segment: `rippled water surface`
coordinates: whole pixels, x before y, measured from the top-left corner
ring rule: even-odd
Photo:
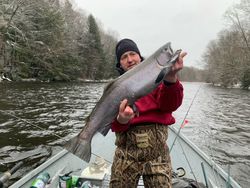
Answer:
[[[24,166],[15,173],[13,181],[19,178],[30,170],[34,168],[59,150],[59,146],[81,130],[85,119],[89,114],[102,94],[106,83],[0,83],[0,172],[3,172],[16,163],[23,160],[27,161]],[[243,187],[247,187],[250,183],[249,177],[250,171],[250,92],[237,89],[225,89],[213,87],[209,84],[184,82],[184,99],[183,104],[174,114],[176,118],[176,124],[173,126],[179,127],[185,117],[189,123],[181,130],[187,137],[210,156],[227,171],[229,163],[230,164],[231,174]],[[103,148],[96,146],[96,153]],[[106,156],[110,155],[108,151],[104,152]],[[113,137],[113,133],[109,133],[109,137]],[[108,137],[100,139],[108,140]],[[112,140],[109,145],[113,145]]]

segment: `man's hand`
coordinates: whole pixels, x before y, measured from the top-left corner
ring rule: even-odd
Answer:
[[[183,67],[183,58],[188,54],[185,52],[181,52],[177,61],[172,67],[172,70],[166,75],[164,79],[168,82],[173,83],[175,83],[177,80],[177,72],[181,70]]]
[[[128,123],[130,119],[134,118],[135,114],[133,111],[133,109],[129,106],[128,105],[128,101],[129,100],[125,99],[122,101],[121,102],[119,109],[119,113],[117,117],[117,121],[121,124],[126,124]]]

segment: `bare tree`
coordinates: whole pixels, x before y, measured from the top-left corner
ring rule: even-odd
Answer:
[[[230,23],[230,27],[225,29],[220,32],[217,39],[211,42],[208,46],[206,51],[203,56],[204,60],[207,64],[208,73],[209,80],[214,83],[220,84],[225,87],[230,87],[236,84],[241,83],[242,87],[249,87],[250,83],[248,79],[250,75],[250,27],[250,18],[249,14],[250,10],[250,2],[246,0],[242,0],[241,3],[236,5],[227,11],[225,15],[227,19]]]

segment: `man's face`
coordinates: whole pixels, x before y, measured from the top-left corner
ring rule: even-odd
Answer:
[[[127,71],[131,69],[135,66],[141,62],[141,58],[140,58],[139,54],[133,51],[130,51],[126,52],[121,56],[120,61],[121,68],[125,71]]]

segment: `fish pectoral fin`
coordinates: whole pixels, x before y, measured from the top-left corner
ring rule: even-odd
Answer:
[[[111,125],[110,123],[109,123],[105,125],[98,130],[98,132],[102,134],[104,136],[106,136],[108,133],[110,129]]]
[[[139,111],[136,105],[134,103],[131,107],[133,110],[134,114],[138,117],[139,115]]]
[[[165,67],[167,68],[163,68],[157,77],[155,81],[155,84],[157,84],[161,82],[164,78],[165,76],[168,72],[167,69],[168,71],[169,67]]]

